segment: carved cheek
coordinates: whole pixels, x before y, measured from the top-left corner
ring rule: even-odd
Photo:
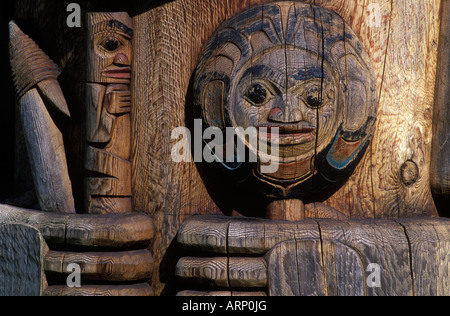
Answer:
[[[264,106],[262,107],[253,106],[243,99],[241,99],[239,103],[235,112],[235,120],[239,128],[240,127],[246,128],[250,126],[257,126],[266,121],[265,116],[266,109]]]

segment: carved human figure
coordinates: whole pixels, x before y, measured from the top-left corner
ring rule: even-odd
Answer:
[[[122,213],[131,211],[131,193],[130,156],[131,133],[130,120],[131,94],[130,90],[132,53],[131,39],[133,35],[132,21],[127,13],[88,13],[89,38],[88,45],[87,95],[86,128],[87,145],[85,164],[88,173],[86,180],[86,208],[89,213]]]
[[[370,60],[357,36],[345,22],[335,13],[316,6],[295,2],[287,1],[267,4],[249,9],[221,25],[208,42],[197,69],[194,86],[196,116],[203,119],[204,127],[216,127],[225,131],[227,127],[242,128],[255,127],[258,131],[259,144],[266,141],[271,162],[277,162],[276,172],[263,172],[261,166],[268,163],[261,159],[252,166],[247,162],[222,162],[217,168],[237,179],[235,188],[249,196],[262,196],[275,203],[297,200],[295,204],[303,213],[301,201],[306,199],[316,201],[343,183],[353,171],[370,143],[377,111],[376,81]],[[260,158],[266,153],[252,145],[247,135],[237,132],[238,137],[250,151],[257,151]],[[272,143],[280,147],[274,156],[271,151]],[[296,219],[305,218],[301,213]]]

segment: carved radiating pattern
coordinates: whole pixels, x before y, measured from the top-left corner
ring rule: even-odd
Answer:
[[[89,13],[88,18],[89,31],[88,52],[88,66],[86,92],[86,103],[87,109],[86,129],[87,145],[85,163],[88,174],[86,181],[86,207],[89,213],[122,213],[131,211],[131,180],[130,151],[131,135],[130,118],[131,96],[130,88],[132,51],[131,50],[131,39],[133,35],[131,18],[125,13]]]
[[[20,98],[35,85],[44,80],[48,79],[52,79],[56,80],[60,73],[60,69],[38,46],[34,41],[21,31],[17,25],[12,21],[9,28],[10,34],[10,42],[9,46],[11,67],[14,83],[18,97]]]
[[[279,157],[271,157],[278,165],[278,171],[270,174],[261,174],[259,163],[250,168],[244,168],[245,163],[221,163],[229,170],[229,174],[240,174],[242,187],[261,192],[269,198],[306,198],[319,193],[344,180],[351,174],[367,148],[372,136],[377,109],[376,81],[370,60],[357,36],[337,14],[317,6],[289,1],[262,5],[242,12],[220,26],[208,43],[197,68],[194,86],[196,116],[203,119],[204,127],[217,127],[223,130],[227,127],[260,128],[259,138],[265,140],[261,128],[266,126],[269,135],[273,127],[279,127]],[[240,135],[243,142],[250,148],[249,140]]]

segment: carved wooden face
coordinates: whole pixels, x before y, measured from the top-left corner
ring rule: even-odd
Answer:
[[[263,160],[250,167],[249,162],[222,163],[245,190],[250,188],[272,198],[302,198],[323,191],[348,178],[362,157],[370,142],[377,112],[376,82],[370,59],[358,37],[339,15],[320,7],[299,2],[283,1],[253,7],[237,15],[220,26],[208,43],[197,68],[194,85],[195,111],[203,119],[204,127],[215,127],[224,130],[228,127],[246,129],[254,126],[258,131],[258,139],[268,143],[269,160],[278,164],[277,172],[262,172]],[[238,136],[251,152],[263,153],[252,145],[251,138],[237,132]],[[275,144],[279,145],[278,155],[272,155],[271,147]],[[278,139],[270,140],[275,133]]]
[[[339,111],[338,83],[331,67],[328,63],[322,63],[318,56],[301,49],[286,50],[281,46],[274,49],[269,49],[246,63],[237,76],[235,82],[237,86],[233,94],[234,100],[230,104],[231,119],[234,125],[246,129],[251,126],[258,128],[267,127],[267,133],[259,132],[258,138],[270,144],[271,129],[275,127],[279,128],[278,141],[279,146],[280,162],[288,163],[312,158],[318,144],[318,151],[323,150],[324,146],[330,143],[337,131]]]
[[[88,25],[90,34],[88,46],[88,58],[89,64],[87,78],[88,82],[103,83],[120,83],[129,84],[131,77],[132,47],[131,42],[133,34],[131,18],[127,14],[121,13],[88,13]]]

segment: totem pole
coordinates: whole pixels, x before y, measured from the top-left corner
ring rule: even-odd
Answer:
[[[131,178],[130,155],[131,133],[130,120],[131,94],[130,90],[132,49],[131,42],[133,34],[131,18],[125,13],[89,13],[88,18],[88,65],[86,91],[86,120],[87,144],[85,162],[87,173],[85,184],[86,200],[86,209],[90,214],[109,213],[127,213],[132,211],[131,198]]]

